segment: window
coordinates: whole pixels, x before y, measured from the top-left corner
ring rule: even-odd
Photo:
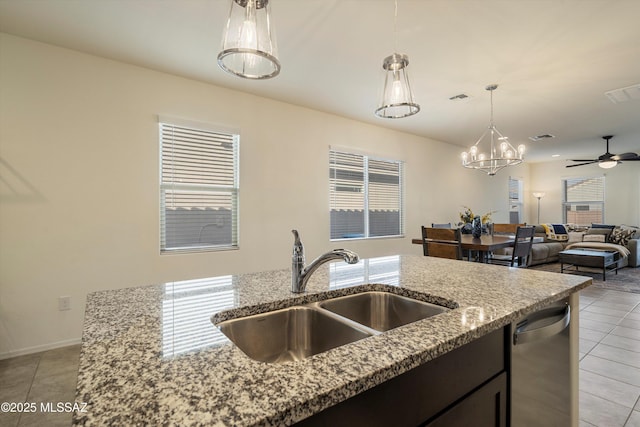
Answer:
[[[340,239],[399,236],[403,235],[403,163],[399,161],[377,159],[364,155],[341,152],[330,150],[330,236],[331,240]]]
[[[216,130],[207,125],[178,123],[174,119],[170,122],[160,119],[161,168],[160,199],[161,252],[182,251],[195,251],[238,248],[238,159],[239,135]]]
[[[522,198],[523,190],[523,181],[519,179],[509,177],[509,222],[512,224],[519,224],[523,222],[521,220],[522,216],[522,210],[523,202]]]
[[[581,225],[588,225],[592,223],[604,223],[604,193],[605,177],[597,177],[595,178],[570,178],[562,180],[563,194],[563,221],[566,223],[573,223]]]

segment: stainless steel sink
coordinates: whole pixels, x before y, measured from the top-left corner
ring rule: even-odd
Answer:
[[[335,298],[317,303],[320,307],[378,331],[385,331],[436,315],[448,310],[447,308],[386,292],[365,292],[357,294]]]
[[[373,335],[356,328],[319,309],[306,306],[296,306],[288,308],[256,315],[224,321],[217,325],[223,333],[243,351],[246,355],[255,360],[273,363],[281,363],[291,361],[300,360],[325,351]]]
[[[255,360],[271,363],[281,363],[304,359],[319,353],[420,320],[445,312],[448,308],[424,302],[387,292],[377,291],[367,291],[355,294],[249,316],[227,320],[216,324],[221,331],[249,357]]]

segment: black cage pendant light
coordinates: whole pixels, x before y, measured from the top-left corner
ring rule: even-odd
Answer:
[[[409,63],[408,56],[403,54],[395,53],[383,59],[383,68],[385,71],[385,82],[381,102],[375,112],[376,115],[383,118],[401,118],[413,115],[420,111],[420,106],[414,100],[409,81],[407,70]],[[395,42],[397,46],[397,0],[395,0],[394,25],[394,32]]]
[[[243,78],[252,79],[266,79],[274,77],[279,74],[281,66],[277,56],[277,48],[274,30],[270,15],[270,0],[231,0],[231,7],[229,17],[224,31],[222,51],[218,55],[217,60],[220,67],[227,72]]]

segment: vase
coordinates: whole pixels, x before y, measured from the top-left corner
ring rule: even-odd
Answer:
[[[479,216],[475,216],[473,220],[472,225],[472,234],[474,238],[480,238],[482,233],[482,225],[481,220]]]

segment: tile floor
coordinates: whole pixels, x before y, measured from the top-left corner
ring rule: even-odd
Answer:
[[[605,290],[591,287],[581,293],[580,304],[580,427],[640,427],[640,294]],[[80,346],[71,346],[54,350],[0,361],[0,402],[74,402]],[[68,426],[71,422],[71,414],[67,413],[0,413],[0,426]]]
[[[601,427],[640,427],[640,294],[621,292],[591,287],[581,292],[580,301],[580,331],[579,335],[580,349],[579,394],[580,404],[580,427],[596,426]]]
[[[14,413],[0,412],[0,426],[45,426],[49,427],[70,426],[72,414],[63,412],[40,412],[40,402],[48,403],[52,402],[55,406],[57,402],[74,402],[79,359],[80,345],[76,345],[4,360],[0,360],[0,402],[23,402],[36,403],[37,412],[31,413]]]

